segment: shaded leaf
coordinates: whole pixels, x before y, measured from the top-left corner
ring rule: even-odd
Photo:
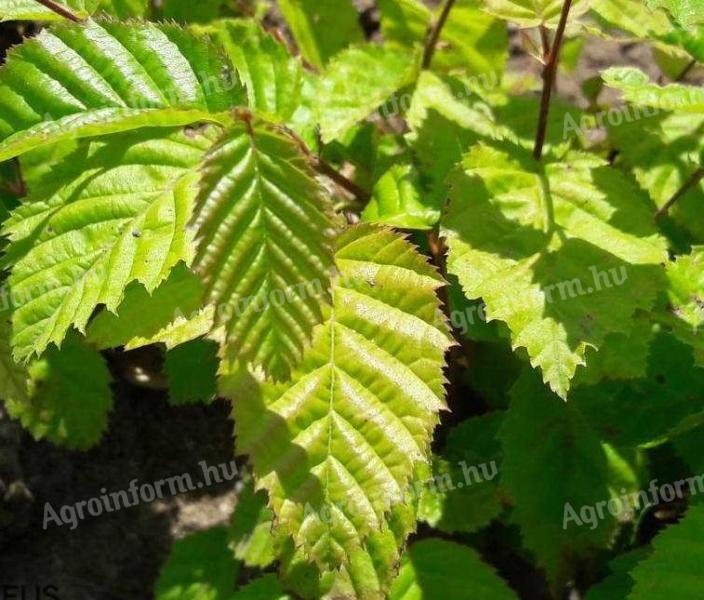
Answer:
[[[5,397],[5,405],[9,414],[20,421],[25,428],[37,439],[47,439],[57,444],[77,449],[87,449],[99,441],[107,427],[108,414],[113,404],[109,372],[100,354],[85,345],[77,335],[70,335],[60,349],[54,348],[44,357],[29,364],[26,369],[17,367],[11,373],[14,383],[10,388],[5,381],[0,392]],[[0,363],[4,364],[6,369],[11,367],[6,339],[1,339],[7,332],[0,332]]]
[[[190,262],[194,253],[192,234],[185,229],[192,213],[198,178],[195,168],[213,139],[207,130],[192,134],[162,130],[158,133],[144,130],[139,132],[85,143],[54,172],[54,178],[43,187],[36,189],[5,225],[4,231],[12,242],[8,250],[14,263],[9,281],[13,296],[21,301],[13,313],[13,344],[16,357],[21,360],[40,354],[52,343],[59,344],[72,325],[83,331],[95,308],[102,303],[113,313],[121,303],[127,285],[133,281],[141,282],[149,293],[155,290],[179,262]]]
[[[463,169],[451,177],[451,205],[443,221],[443,233],[449,243],[448,272],[457,275],[469,299],[484,298],[488,320],[498,319],[509,324],[514,348],[526,347],[533,366],[542,370],[544,379],[559,396],[566,397],[578,365],[584,364],[587,347],[600,348],[608,334],[630,332],[637,309],[651,309],[665,282],[660,264],[666,260],[664,241],[656,234],[647,202],[626,179],[595,157],[578,154],[539,167],[515,146],[476,145],[464,158]]]
[[[217,347],[215,343],[200,339],[187,342],[167,352],[165,359],[164,368],[169,384],[169,399],[172,405],[178,406],[202,402],[209,403],[216,396],[216,378],[218,367]]]
[[[162,568],[155,589],[156,600],[231,600],[234,596],[234,587],[239,567],[227,547],[227,528],[218,527],[190,535],[174,542],[169,556]]]
[[[291,597],[285,593],[276,576],[271,574],[267,574],[255,579],[244,586],[239,588],[236,593],[232,596],[232,600],[290,600]]]
[[[331,248],[334,229],[331,217],[332,205],[327,195],[314,178],[307,160],[295,142],[275,128],[261,123],[242,123],[229,130],[207,156],[200,193],[192,225],[197,232],[199,248],[193,267],[205,284],[207,302],[215,307],[215,339],[221,343],[224,355],[263,369],[265,374],[284,379],[299,360],[315,325],[323,320],[323,311],[328,302],[330,277],[333,265]]]
[[[675,597],[679,600],[693,600],[701,597],[701,563],[704,557],[704,543],[701,538],[704,527],[704,505],[692,505],[680,523],[670,526],[654,539],[652,555],[638,563],[629,576],[636,582],[627,600],[651,600],[655,598]]]
[[[433,597],[441,589],[443,598],[450,600],[472,600],[479,598],[490,600],[510,600],[518,597],[488,564],[483,562],[477,552],[471,548],[453,542],[432,538],[414,543],[405,555],[403,565],[389,596],[390,600],[414,600]]]
[[[221,392],[235,399],[247,394],[248,402],[235,402],[238,450],[249,454],[259,487],[268,489],[280,533],[292,536],[296,546],[324,570],[333,570],[356,560],[356,552],[371,552],[372,534],[389,531],[388,511],[402,504],[416,465],[426,463],[433,429],[444,406],[444,355],[450,343],[435,291],[443,281],[409,243],[392,232],[362,225],[341,235],[335,258],[340,273],[333,285],[333,306],[325,323],[316,327],[313,342],[290,382],[278,385],[249,381],[240,373],[222,373]]]
[[[320,70],[334,56],[350,45],[363,42],[364,38],[356,8],[350,0],[279,0],[279,6],[288,25],[304,58]]]
[[[632,170],[641,186],[648,192],[658,208],[663,207],[699,168],[699,158],[704,148],[704,115],[672,113],[668,114],[658,113],[657,109],[642,108],[630,105],[622,110],[624,118],[621,124],[609,127],[610,139],[619,152],[619,159],[625,167]],[[704,243],[704,224],[698,217],[704,201],[704,186],[700,184],[687,191],[667,213],[675,223],[689,232],[700,243]]]
[[[440,217],[440,207],[429,202],[420,185],[418,175],[411,165],[394,165],[376,182],[371,199],[362,213],[362,221],[372,223],[383,224],[408,229],[419,229],[424,230],[432,228],[438,221]]]
[[[237,504],[232,517],[229,533],[230,545],[236,558],[248,566],[264,568],[271,564],[276,558],[276,552],[272,533],[274,517],[274,513],[268,506],[267,494],[263,491],[255,491],[251,480],[239,494]]]
[[[244,86],[249,107],[258,113],[281,121],[289,121],[300,107],[306,75],[299,60],[291,56],[287,48],[266,32],[255,22],[243,20],[226,20],[219,22],[215,32],[236,69]]]
[[[648,556],[648,549],[640,548],[617,557],[609,563],[611,574],[603,580],[589,589],[584,600],[613,600],[616,598],[627,598],[633,587],[633,580],[629,572],[641,561]]]
[[[417,55],[412,52],[367,44],[360,47],[351,48],[342,52],[331,62],[319,83],[317,108],[323,142],[327,143],[340,137],[360,121],[367,117],[383,104],[397,91],[414,81],[417,73]]]
[[[671,336],[661,333],[654,340],[651,346],[646,377],[628,382],[604,382],[596,386],[576,388],[571,399],[599,433],[601,438],[617,447],[649,446],[661,443],[674,434],[691,419],[703,420],[704,400],[704,369],[696,368],[691,349]]]
[[[449,533],[460,532],[471,533],[487,524],[501,513],[502,508],[497,476],[500,472],[501,447],[496,435],[503,419],[503,413],[490,413],[483,416],[469,419],[461,423],[452,430],[433,472],[433,480],[424,486],[419,505],[419,517],[438,529]]]
[[[508,37],[505,24],[481,10],[478,2],[461,0],[454,5],[444,26],[433,58],[432,69],[439,70],[466,69],[467,73],[472,76],[489,74],[498,80],[504,69],[508,56]],[[405,46],[423,45],[431,19],[438,19],[420,0],[380,0],[381,26],[385,40]],[[442,10],[439,6],[436,11]]]
[[[212,312],[200,311],[204,293],[202,282],[182,264],[178,264],[171,272],[168,277],[151,295],[142,284],[132,283],[126,288],[124,298],[115,312],[102,311],[88,324],[87,333],[88,341],[100,349],[124,347],[129,350],[156,343],[165,343],[168,349],[206,334],[212,327]]]
[[[686,113],[704,113],[704,90],[698,87],[676,83],[663,86],[650,82],[649,77],[637,68],[631,67],[612,67],[601,74],[607,86],[621,90],[624,100],[635,104],[670,111]]]
[[[535,27],[542,24],[550,26],[556,26],[559,20],[564,0],[485,0],[485,7],[490,13],[508,21],[516,23],[522,27]],[[589,6],[588,0],[574,0],[569,17],[574,19],[588,10]]]
[[[520,525],[524,546],[532,552],[553,583],[567,581],[573,576],[577,562],[608,543],[614,518],[607,512],[603,520],[597,520],[595,528],[570,519],[569,507],[579,515],[583,506],[592,507],[598,502],[609,500],[607,457],[597,437],[584,418],[570,402],[566,404],[544,387],[535,373],[525,372],[511,391],[512,401],[499,433],[503,450],[501,482],[516,502],[511,518]]]

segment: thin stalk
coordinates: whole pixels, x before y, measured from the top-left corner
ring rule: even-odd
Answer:
[[[542,46],[543,55],[543,59],[546,60],[550,53],[551,46],[550,42],[548,28],[544,25],[540,25],[540,34]]]
[[[12,190],[18,197],[23,198],[27,195],[27,187],[23,176],[20,162],[18,158],[15,158],[13,161],[16,171],[16,180]]]
[[[330,165],[317,155],[309,154],[309,159],[314,169],[331,180],[339,186],[353,195],[364,207],[370,198],[370,194]]]
[[[689,74],[697,64],[697,59],[692,59],[682,71],[674,80],[676,82],[680,82],[684,80]]]
[[[550,102],[555,82],[560,52],[569,14],[572,4],[572,0],[565,0],[563,5],[560,19],[553,44],[548,56],[543,72],[543,88],[541,100],[539,120],[533,155],[536,160],[541,160],[547,131],[548,120],[550,109]]]
[[[276,125],[276,128],[292,139],[298,146],[302,152],[306,157],[314,170],[327,177],[340,187],[344,189],[355,197],[362,207],[366,205],[370,198],[370,193],[359,186],[310,150],[304,140],[294,131],[290,128],[284,125]],[[253,116],[247,110],[244,115],[242,111],[238,111],[237,116],[249,123]]]
[[[456,0],[446,0],[445,4],[437,21],[431,25],[426,40],[422,63],[422,69],[429,69],[443,28],[449,16],[451,10]]]
[[[446,257],[447,253],[447,248],[436,230],[432,230],[427,233],[428,243],[432,261],[435,266],[443,277],[447,279]],[[448,290],[446,286],[438,288],[438,295],[443,305],[443,310],[448,318],[450,318],[450,307]]]
[[[674,205],[689,191],[698,185],[704,178],[704,168],[699,167],[692,175],[672,197],[666,204],[662,206],[656,214],[655,219],[657,220],[665,216],[673,205]]]
[[[82,20],[74,14],[66,7],[57,3],[52,0],[34,0],[59,15],[65,18],[74,22],[82,22]]]

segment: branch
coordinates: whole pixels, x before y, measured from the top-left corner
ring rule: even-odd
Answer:
[[[546,60],[550,53],[551,46],[550,42],[549,35],[546,25],[540,25],[540,34],[542,46],[543,54],[543,59]]]
[[[24,198],[27,194],[27,187],[24,179],[20,162],[19,158],[15,157],[13,161],[16,171],[16,179],[12,187],[11,191],[16,194],[20,198]]]
[[[308,147],[304,140],[294,131],[290,128],[282,124],[278,124],[274,126],[289,137],[297,144],[301,151],[306,157],[314,170],[327,177],[340,187],[352,194],[363,207],[370,200],[370,193],[345,176],[320,157],[312,152]],[[248,111],[239,111],[237,116],[247,122],[253,117]]]
[[[679,75],[676,76],[674,80],[676,82],[680,82],[684,80],[694,68],[697,64],[697,59],[692,59],[682,71]]]
[[[689,191],[698,185],[704,178],[704,168],[699,167],[692,175],[664,206],[662,206],[655,215],[655,219],[657,220],[665,216],[673,205],[677,202]]]
[[[67,19],[78,23],[83,21],[74,14],[66,7],[57,3],[52,0],[34,0],[59,15]]]
[[[448,250],[443,240],[439,235],[436,229],[427,232],[427,238],[432,261],[445,281],[447,278],[447,264],[446,259]],[[443,312],[451,323],[450,304],[448,286],[443,286],[438,289],[438,295],[442,303]]]
[[[351,180],[346,177],[318,156],[310,154],[309,159],[312,165],[318,172],[332,180],[335,183],[350,193],[364,206],[370,198],[370,194]]]
[[[536,160],[541,160],[547,131],[548,120],[550,108],[550,102],[555,82],[561,47],[569,14],[572,4],[572,0],[565,0],[563,6],[561,15],[554,41],[547,60],[543,73],[543,90],[541,99],[540,114],[533,155]]]
[[[456,0],[447,0],[438,19],[435,23],[430,26],[427,37],[423,55],[422,66],[423,69],[429,69],[443,28],[449,16],[449,14]]]

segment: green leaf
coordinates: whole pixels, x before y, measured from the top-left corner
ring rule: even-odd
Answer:
[[[669,303],[668,310],[681,321],[692,329],[693,333],[698,333],[699,328],[704,322],[704,246],[698,246],[693,248],[690,254],[677,257],[675,261],[669,262],[666,270],[669,284],[668,291]]]
[[[394,165],[377,181],[370,201],[365,208],[362,214],[362,221],[393,226],[401,228],[426,230],[432,228],[440,219],[440,207],[430,203],[420,186],[418,174],[411,165]]]
[[[248,401],[235,403],[238,450],[250,455],[259,488],[267,488],[281,534],[290,535],[307,557],[328,571],[349,563],[358,552],[371,553],[372,533],[389,531],[388,511],[405,502],[406,487],[411,483],[415,466],[427,462],[430,441],[439,411],[445,409],[443,363],[450,340],[435,292],[443,280],[413,247],[393,232],[361,225],[341,235],[335,257],[339,273],[333,284],[333,305],[326,322],[316,328],[312,344],[290,381],[283,384],[259,383],[223,369],[221,392],[236,399],[247,393]]]
[[[624,166],[632,170],[641,187],[647,190],[658,208],[664,206],[691,177],[699,167],[699,159],[704,147],[704,115],[677,113],[652,115],[656,110],[629,105],[622,109],[624,119],[620,125],[608,127],[610,139],[619,152],[619,159]],[[698,218],[704,201],[704,185],[693,186],[667,213],[677,225],[685,229],[700,243],[704,243],[704,223]]]
[[[492,100],[492,110],[495,121],[503,125],[502,137],[518,143],[524,148],[532,150],[535,142],[536,118],[540,111],[540,100],[536,94],[504,95],[496,91]],[[556,156],[563,155],[575,146],[577,123],[581,123],[583,118],[582,113],[571,103],[559,97],[551,99],[551,107],[548,117],[548,129],[546,135],[546,145],[551,149],[551,153]]]
[[[155,590],[156,600],[232,600],[234,596],[234,587],[239,567],[227,547],[227,529],[223,526],[187,536],[174,542],[171,552],[161,571]]]
[[[500,131],[487,104],[478,97],[470,87],[462,85],[458,80],[443,78],[428,71],[422,71],[419,77],[407,117],[410,132],[407,137],[413,148],[417,162],[427,182],[432,197],[445,200],[447,194],[445,179],[454,165],[461,160],[463,153],[483,138],[492,138]]]
[[[268,501],[266,492],[262,491],[255,492],[251,479],[239,495],[236,507],[233,514],[229,532],[230,546],[234,553],[235,557],[249,567],[266,568],[276,559],[276,554],[272,532],[274,517],[273,511],[267,506]]]
[[[162,4],[161,15],[164,19],[171,19],[183,23],[207,23],[217,18],[220,14],[224,6],[229,3],[225,0],[202,0],[195,2],[188,0],[164,0]]]
[[[371,534],[364,548],[357,548],[351,552],[350,564],[341,569],[341,573],[347,575],[349,582],[346,587],[340,584],[341,577],[337,577],[331,593],[349,597],[355,596],[363,600],[374,600],[388,597],[391,585],[398,572],[398,568],[401,558],[399,547],[403,546],[408,535],[415,530],[416,520],[414,508],[407,503],[393,507],[388,516],[388,527]]]
[[[677,455],[682,459],[689,469],[689,472],[699,478],[704,471],[704,450],[703,446],[704,438],[704,426],[700,425],[684,432],[673,439],[673,447]]]
[[[35,0],[2,0],[0,7],[0,22],[14,20],[20,21],[25,20],[60,21],[64,19],[62,16],[41,4]],[[56,3],[70,10],[73,14],[80,18],[84,18],[94,11],[100,0],[60,0]]]
[[[432,538],[414,543],[406,554],[398,577],[394,583],[389,598],[393,600],[417,600],[435,597],[440,593],[445,600],[509,600],[519,598],[496,573],[493,568],[484,563],[478,553],[472,548],[448,541]]]
[[[443,221],[443,234],[449,243],[448,272],[457,275],[468,298],[484,298],[488,320],[499,319],[510,326],[513,348],[526,347],[533,367],[542,369],[544,381],[560,396],[565,399],[578,365],[584,364],[587,347],[600,348],[608,334],[630,332],[637,309],[650,310],[665,282],[660,264],[666,261],[665,242],[656,234],[648,201],[619,173],[591,155],[573,154],[541,167],[514,145],[476,145],[464,158],[462,171],[455,172],[451,179],[451,205]]]
[[[667,17],[663,12],[650,10],[642,0],[591,0],[591,11],[608,26],[620,29],[626,33],[643,40],[654,39],[671,31],[671,26]]]
[[[654,340],[651,347],[646,377],[629,382],[611,381],[596,386],[576,388],[571,399],[599,433],[601,439],[618,447],[650,446],[659,444],[668,439],[692,418],[701,419],[704,408],[704,370],[695,367],[691,349],[671,336],[661,333]]]
[[[9,216],[11,211],[19,205],[23,191],[26,189],[26,181],[23,177],[22,169],[20,165],[17,161],[8,161],[4,163],[0,163],[0,227]],[[6,240],[0,238],[0,251],[4,248]],[[0,307],[0,313],[7,307]],[[2,259],[2,255],[0,255],[0,262]]]
[[[559,20],[564,0],[485,0],[484,5],[488,12],[502,19],[516,23],[522,27],[534,27],[544,24],[550,26],[556,26]],[[575,0],[570,11],[570,19],[574,19],[588,10],[589,6],[589,0]]]
[[[503,72],[508,58],[508,34],[505,24],[480,9],[479,2],[459,2],[452,10],[440,38],[440,47],[433,58],[432,68],[444,70],[463,69],[471,76],[491,76],[497,81]]]
[[[226,120],[224,114],[231,106],[243,103],[242,88],[231,68],[212,45],[201,37],[197,38],[173,25],[125,24],[110,21],[98,22],[90,20],[82,24],[63,25],[44,31],[9,52],[6,63],[0,70],[0,162],[41,145],[67,139],[107,134],[142,127],[186,125],[197,121]]]
[[[62,0],[55,3],[68,8],[77,18],[85,18],[92,14],[102,13],[122,19],[133,17],[143,17],[147,15],[149,7],[148,0]],[[65,19],[62,16],[41,4],[36,0],[3,0],[0,10],[0,21],[17,20],[61,21]]]
[[[232,600],[291,600],[290,596],[284,592],[276,576],[272,574],[267,574],[255,579],[246,585],[238,589],[236,593],[232,596]]]
[[[669,527],[653,541],[653,553],[634,568],[630,575],[635,583],[628,600],[648,600],[671,597],[680,600],[694,600],[701,597],[701,565],[704,558],[704,505],[692,505],[680,523]]]
[[[169,384],[169,399],[172,405],[179,406],[201,402],[208,403],[213,400],[216,394],[216,378],[218,367],[217,347],[212,341],[198,339],[178,346],[166,353],[164,368]]]
[[[262,29],[257,23],[247,20],[226,20],[219,23],[216,31],[218,38],[236,69],[245,88],[249,107],[261,115],[265,115],[279,121],[289,121],[300,107],[306,75],[299,60],[291,57],[287,48]]]
[[[151,4],[150,0],[101,0],[98,6],[99,10],[119,19],[126,19],[138,17],[144,18],[149,16],[151,9]]]
[[[284,591],[275,575],[263,575],[257,579],[238,589],[234,596],[232,596],[232,600],[291,600],[291,597]]]
[[[588,366],[579,368],[575,376],[574,386],[599,384],[602,380],[625,380],[641,378],[646,376],[651,343],[655,334],[654,327],[649,317],[643,314],[635,315],[632,329],[629,334],[617,333],[608,334],[604,340],[603,346],[599,350],[589,349],[586,354],[586,362]]]
[[[417,74],[417,53],[397,49],[366,44],[360,47],[351,48],[342,52],[331,62],[319,83],[317,109],[323,143],[327,143],[341,137],[360,121],[366,118],[389,99],[396,92],[405,86],[414,82]]]
[[[584,600],[613,600],[617,598],[627,598],[633,587],[633,581],[630,572],[636,565],[648,556],[648,550],[643,548],[631,551],[619,556],[609,563],[611,574],[605,579],[589,589]]]
[[[431,11],[419,0],[377,0],[378,8],[380,15],[381,30],[385,40],[407,46],[413,46],[422,42],[431,18]]]
[[[526,372],[512,389],[512,402],[499,434],[503,449],[501,483],[513,497],[515,502],[512,519],[520,525],[524,546],[535,555],[539,565],[545,569],[552,583],[566,582],[573,576],[579,560],[591,556],[593,551],[607,544],[614,518],[605,510],[603,519],[596,519],[595,524],[578,522],[571,518],[570,507],[578,516],[583,514],[582,507],[593,508],[597,503],[609,501],[607,457],[599,440],[584,418],[572,404],[563,402],[544,387],[533,372]]]
[[[498,80],[505,67],[508,56],[508,37],[505,24],[481,10],[477,2],[470,0],[461,0],[454,5],[444,26],[432,62],[432,69],[446,71],[456,69],[464,69],[472,76],[489,74]],[[408,47],[423,44],[431,19],[437,19],[438,15],[433,16],[430,10],[417,0],[380,0],[379,5],[381,16],[381,27],[385,40]]]
[[[6,220],[9,215],[11,205],[15,199],[8,195],[6,196],[4,192],[0,192],[0,225]],[[4,245],[3,241],[0,241],[0,248]]]
[[[10,344],[11,336],[11,324],[5,319],[0,316],[0,398],[5,400],[10,399],[18,403],[27,402],[29,398],[29,375],[25,366],[17,363],[12,356],[12,349]]]
[[[181,261],[190,262],[194,252],[192,235],[186,228],[194,204],[198,179],[195,169],[213,140],[209,130],[189,132],[162,130],[158,132],[142,131],[85,143],[55,171],[52,180],[35,189],[5,225],[4,231],[12,242],[8,251],[14,264],[9,282],[12,293],[20,301],[13,314],[13,344],[16,357],[21,360],[40,354],[52,343],[59,344],[72,325],[83,331],[95,308],[102,303],[113,313],[122,301],[126,286],[133,281],[141,282],[150,293],[168,276],[172,268]]]
[[[432,482],[424,486],[419,506],[419,517],[438,529],[449,533],[462,532],[471,533],[484,526],[500,514],[502,508],[497,476],[500,470],[501,448],[496,436],[503,419],[503,413],[490,413],[484,416],[467,419],[452,430],[442,453],[440,464],[434,469]]]
[[[364,36],[359,23],[359,16],[355,7],[350,0],[279,0],[279,6],[285,19],[304,58],[317,69],[322,69],[331,58],[350,45],[363,42]]]
[[[87,330],[87,340],[101,350],[123,346],[127,351],[151,344],[164,343],[168,349],[202,336],[209,332],[212,327],[213,319],[212,311],[201,310],[204,291],[201,281],[181,263],[173,269],[166,280],[150,294],[142,284],[134,282],[125,289],[124,299],[117,308],[116,312],[102,311],[89,323]]]
[[[607,86],[620,90],[624,100],[637,105],[651,107],[662,110],[686,113],[704,113],[704,89],[697,87],[681,84],[672,84],[661,86],[650,82],[648,75],[633,67],[612,67],[601,74]]]
[[[672,79],[676,79],[683,73],[692,57],[701,62],[704,58],[704,28],[700,25],[694,25],[688,30],[678,23],[673,23],[667,11],[656,7],[654,2],[652,6],[638,0],[592,0],[592,15],[596,15],[602,27],[597,32],[587,24],[586,30],[601,37],[608,37],[606,33],[624,33],[627,37],[616,37],[619,41],[630,43],[636,40],[652,44],[658,66]]]
[[[393,507],[388,515],[388,527],[371,533],[364,548],[356,548],[350,554],[349,563],[333,571],[321,570],[307,560],[303,548],[295,548],[291,537],[286,542],[281,557],[282,565],[281,578],[286,587],[303,598],[342,597],[363,600],[376,600],[387,597],[392,580],[396,577],[401,556],[399,550],[410,533],[415,530],[416,520],[413,502],[410,497],[408,502]]]
[[[331,241],[333,230],[331,201],[312,175],[307,160],[295,142],[275,128],[262,124],[241,123],[231,129],[208,155],[204,169],[204,176],[193,222],[199,241],[199,249],[193,267],[205,283],[207,301],[215,307],[215,339],[223,345],[223,354],[264,369],[265,374],[284,379],[299,360],[315,325],[322,321],[324,308],[328,302],[330,277],[332,268]]]
[[[701,326],[704,322],[704,280],[702,268],[704,261],[704,246],[693,246],[690,254],[678,256],[675,261],[670,261],[666,268],[669,286],[668,291],[667,303],[660,307],[655,316],[656,320],[669,329],[671,333],[681,341],[691,346],[694,350],[695,362],[698,367],[704,367],[704,345]]]
[[[27,188],[30,192],[36,186],[41,185],[42,181],[52,179],[54,169],[71,154],[75,152],[81,140],[67,140],[61,142],[39,146],[21,156],[18,160],[21,167],[22,177]],[[9,160],[6,164],[12,164]]]
[[[0,332],[0,371],[9,376],[8,381],[3,381],[0,393],[5,399],[5,405],[9,414],[20,421],[36,439],[48,439],[54,443],[77,449],[87,449],[99,441],[107,426],[107,416],[113,404],[110,386],[110,374],[101,356],[94,350],[85,345],[76,334],[68,337],[61,350],[54,348],[42,359],[32,362],[25,368],[12,365],[7,342],[8,327]]]
[[[647,0],[647,3],[650,8],[661,8],[667,10],[678,23],[687,30],[696,26],[704,24],[704,6],[700,0]]]

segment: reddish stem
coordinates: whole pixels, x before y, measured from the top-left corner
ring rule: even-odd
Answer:
[[[546,136],[550,109],[550,102],[555,82],[560,52],[569,14],[572,4],[572,0],[565,0],[560,19],[553,44],[548,56],[547,60],[543,73],[543,88],[541,100],[539,120],[533,155],[536,160],[541,160]]]
[[[451,10],[456,0],[447,0],[437,21],[431,27],[428,34],[423,56],[422,65],[422,69],[429,69],[443,28],[449,16]]]
[[[52,0],[34,0],[59,15],[67,19],[77,23],[83,21],[74,14],[66,7],[57,3]]]

